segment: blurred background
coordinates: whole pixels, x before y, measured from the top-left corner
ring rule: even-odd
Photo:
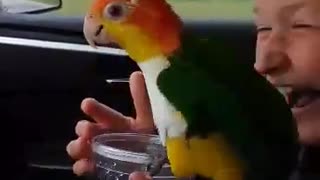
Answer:
[[[168,0],[168,1],[182,18],[190,20],[201,20],[224,19],[222,20],[229,19],[233,19],[246,20],[250,19],[252,15],[252,11],[253,1],[251,0]],[[63,0],[63,6],[60,10],[50,13],[57,14],[63,16],[78,16],[83,14],[88,6],[93,0]],[[35,0],[33,1],[50,2],[50,0]],[[16,0],[9,0],[14,1]]]

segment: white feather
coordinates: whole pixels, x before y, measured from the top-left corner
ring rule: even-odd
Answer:
[[[159,133],[162,143],[165,144],[165,140],[167,137],[173,137],[184,136],[186,131],[187,125],[186,121],[179,114],[175,107],[174,107],[160,91],[157,85],[157,80],[159,73],[170,66],[169,61],[163,56],[158,56],[139,63],[138,64],[142,72],[143,72],[151,105],[154,121]]]

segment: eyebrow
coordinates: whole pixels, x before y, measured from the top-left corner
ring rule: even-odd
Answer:
[[[255,6],[253,8],[253,12],[254,14],[258,14],[259,10],[259,8]]]

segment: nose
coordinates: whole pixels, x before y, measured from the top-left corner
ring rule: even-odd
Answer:
[[[270,35],[266,37],[262,38],[258,38],[257,42],[256,55],[256,61],[254,66],[257,71],[261,74],[264,75],[271,76],[282,73],[286,71],[287,71],[290,66],[290,59],[287,53],[288,45],[287,39],[285,35],[283,34],[270,33]]]

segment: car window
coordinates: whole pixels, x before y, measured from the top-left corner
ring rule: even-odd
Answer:
[[[252,6],[253,4],[252,0],[167,0],[181,17],[184,19],[193,20],[200,20],[223,19],[251,19]],[[63,16],[75,16],[84,15],[85,12],[90,4],[91,4],[92,0],[63,0],[63,8],[53,13]]]

